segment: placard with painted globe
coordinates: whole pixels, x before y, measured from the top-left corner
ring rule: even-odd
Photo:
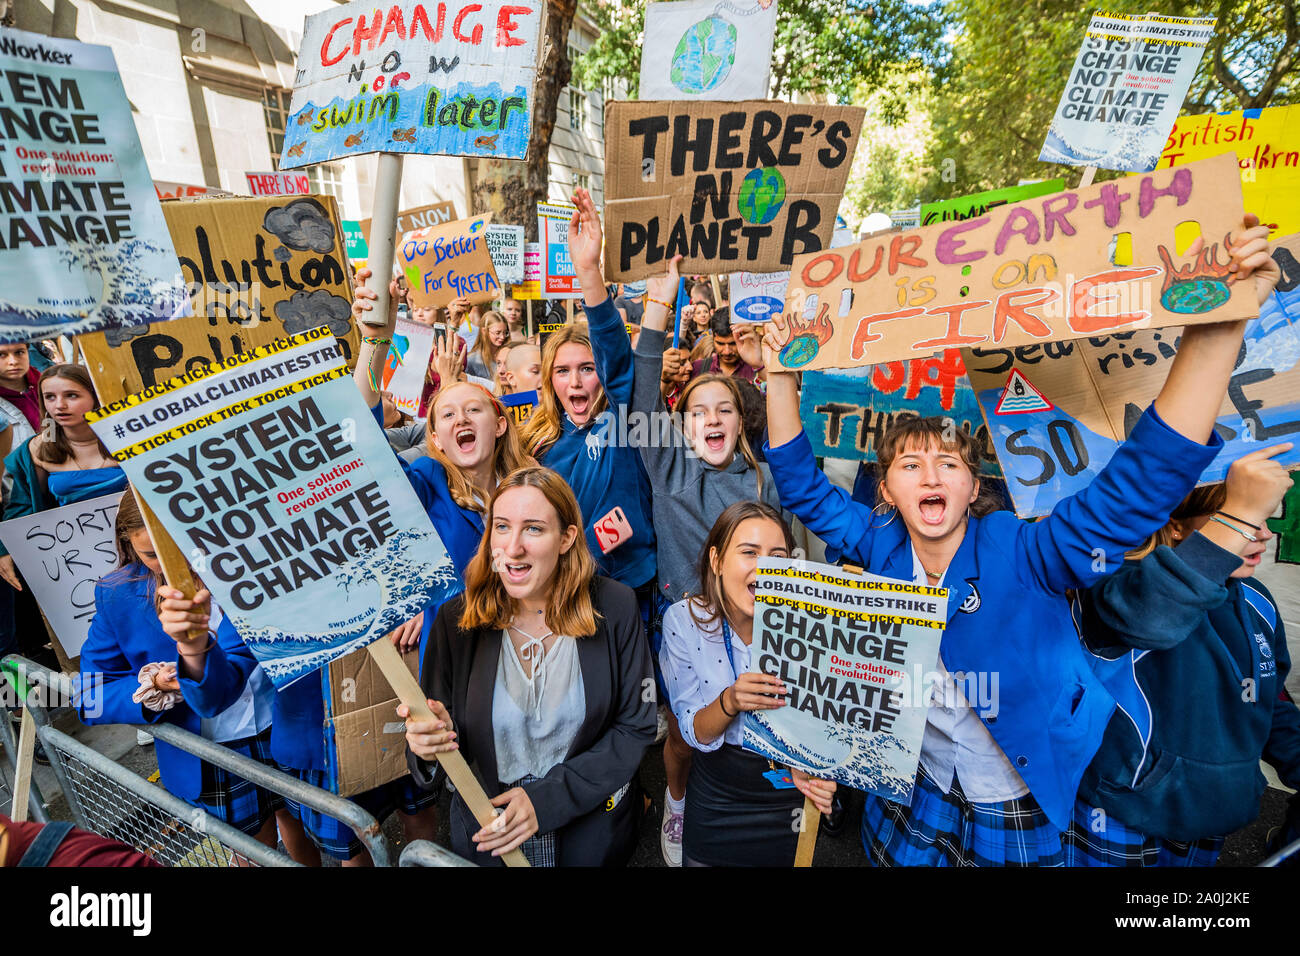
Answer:
[[[691,26],[682,36],[675,49],[670,72],[671,83],[684,93],[698,95],[714,89],[727,77],[735,62],[737,34],[735,26],[721,17],[714,15]]]
[[[783,175],[777,169],[770,167],[762,167],[751,170],[744,178],[739,189],[738,204],[739,212],[744,219],[752,224],[761,225],[771,222],[777,215],[784,203],[786,196],[786,186]]]

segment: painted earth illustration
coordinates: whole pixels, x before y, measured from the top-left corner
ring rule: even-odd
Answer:
[[[1230,291],[1224,282],[1212,279],[1196,279],[1174,283],[1162,293],[1161,299],[1162,305],[1169,311],[1180,314],[1200,314],[1211,311],[1226,302],[1230,296]]]
[[[692,25],[682,36],[675,49],[671,65],[670,80],[681,92],[697,95],[713,90],[727,77],[735,62],[737,31],[733,24],[716,15]]]
[[[762,167],[751,170],[744,178],[739,189],[738,208],[743,218],[752,224],[761,225],[771,222],[779,212],[786,199],[786,185],[783,177],[779,170],[769,167]]]

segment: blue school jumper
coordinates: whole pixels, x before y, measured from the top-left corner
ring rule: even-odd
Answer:
[[[1284,692],[1290,661],[1282,619],[1268,590],[1256,580],[1230,578],[1242,560],[1198,533],[1174,548],[1160,547],[1140,561],[1130,562],[1081,596],[1081,626],[1095,669],[1118,703],[1100,748],[1083,779],[1079,798],[1143,833],[1167,840],[1190,841],[1222,836],[1249,824],[1257,817],[1266,781],[1258,766],[1262,757],[1275,767],[1283,784],[1300,789],[1300,711]]]
[[[945,575],[950,593],[940,655],[949,672],[998,673],[1000,686],[996,715],[979,715],[1053,825],[1063,833],[1069,827],[1080,779],[1099,746],[1115,702],[1090,667],[1063,596],[1068,589],[1086,587],[1123,562],[1123,555],[1163,525],[1223,444],[1216,435],[1206,447],[1176,434],[1150,407],[1092,484],[1058,504],[1049,517],[1031,525],[1004,511],[969,520],[966,534]],[[876,574],[911,582],[914,568],[910,538],[900,517],[874,514],[831,483],[816,466],[809,440],[803,434],[766,453],[783,505],[838,554]]]
[[[109,574],[95,586],[96,611],[80,655],[81,681],[77,702],[81,719],[87,724],[170,722],[199,735],[202,718],[215,717],[237,701],[257,662],[226,618],[218,625],[217,638],[205,656],[203,677],[197,682],[180,676],[179,683],[183,700],[167,711],[152,711],[131,699],[139,687],[138,672],[147,662],[171,662],[180,665],[175,640],[166,634],[155,613],[152,574],[139,563]],[[168,791],[192,803],[201,791],[201,759],[160,739],[156,741],[156,755],[161,776]]]
[[[654,579],[656,572],[656,542],[652,518],[651,486],[637,447],[627,440],[627,433],[635,434],[630,421],[621,429],[617,423],[632,402],[634,377],[633,352],[622,319],[608,298],[599,306],[585,308],[596,369],[607,399],[608,411],[581,429],[564,416],[561,434],[551,447],[537,456],[538,461],[557,472],[571,486],[582,512],[588,545],[601,573],[635,589]],[[596,522],[616,506],[621,507],[633,532],[631,538],[607,554],[602,554],[594,529]],[[652,434],[648,425],[641,434]]]

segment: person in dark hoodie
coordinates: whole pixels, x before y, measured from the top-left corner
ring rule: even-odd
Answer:
[[[1283,784],[1300,790],[1300,711],[1284,690],[1290,663],[1281,614],[1269,591],[1253,577],[1272,535],[1265,523],[1293,482],[1274,458],[1293,447],[1288,443],[1262,448],[1233,462],[1225,482],[1196,489],[1172,512],[1170,520],[1119,570],[1082,593],[1076,611],[1096,672],[1118,703],[1100,748],[1084,775],[1078,796],[1091,807],[1086,828],[1076,823],[1067,836],[1073,866],[1209,866],[1215,863],[1225,835],[1255,820],[1266,781],[1258,766],[1262,757],[1275,767]]]

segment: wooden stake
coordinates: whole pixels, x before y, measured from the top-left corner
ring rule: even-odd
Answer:
[[[24,707],[21,721],[12,804],[11,818],[17,822],[23,822],[27,819],[36,734],[36,723],[29,710]]]
[[[722,302],[722,298],[719,280],[716,275],[709,275],[709,281],[714,297],[714,303],[715,307],[719,307]]]
[[[1079,184],[1077,188],[1082,189],[1091,185],[1097,172],[1097,167],[1093,166],[1085,167]]]
[[[820,812],[810,798],[805,797],[797,846],[794,867],[799,868],[811,867],[812,863],[821,816]]]
[[[408,706],[412,720],[433,719],[424,692],[386,635],[368,646],[368,651],[401,701]],[[496,818],[496,811],[460,752],[456,750],[435,755],[438,761],[480,825],[488,827]],[[502,856],[507,866],[525,867],[529,865],[521,851],[517,849]]]

